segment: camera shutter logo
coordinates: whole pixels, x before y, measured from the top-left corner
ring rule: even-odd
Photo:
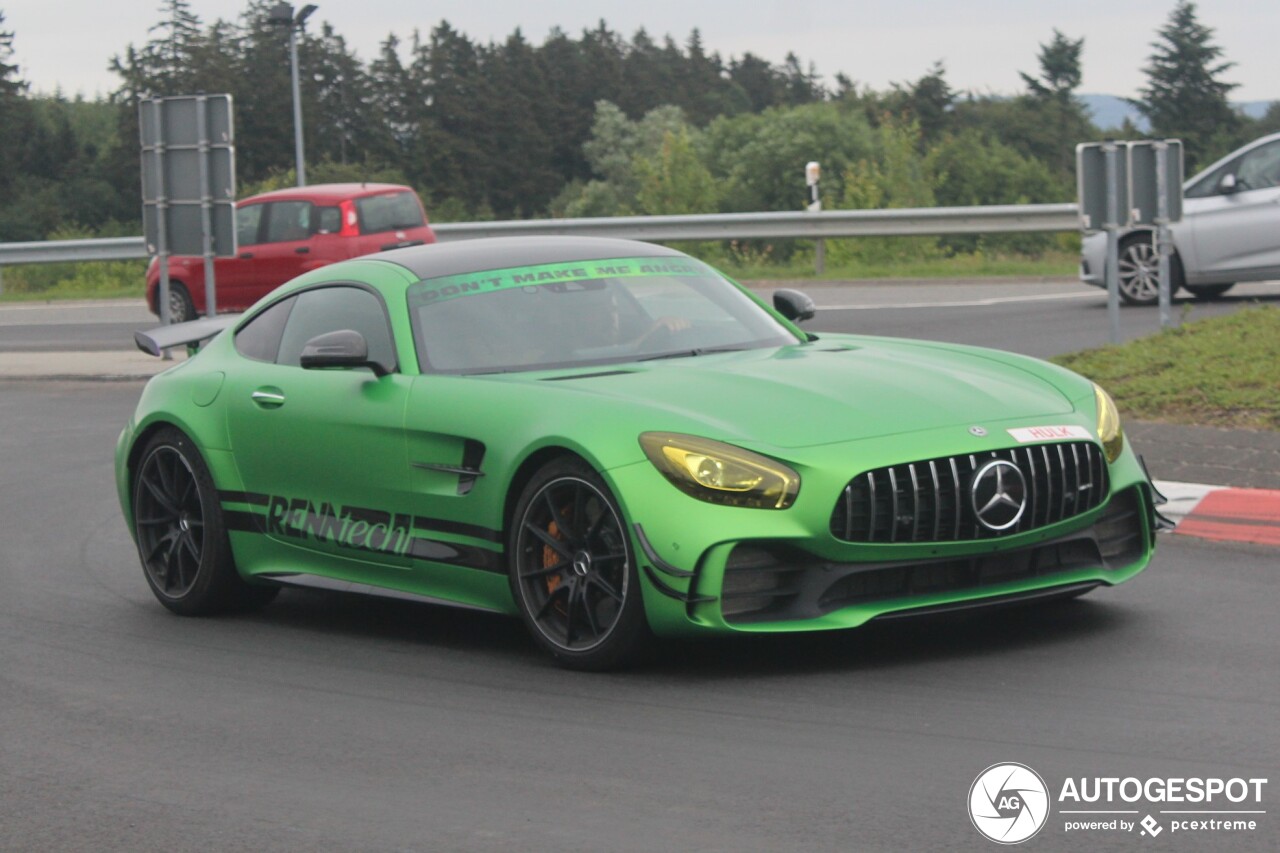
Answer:
[[[1002,844],[1018,844],[1037,834],[1047,821],[1050,807],[1050,800],[1047,787],[1040,775],[1027,766],[1016,763],[999,763],[987,768],[974,781],[969,794],[968,809],[974,827],[983,835],[992,841]]]

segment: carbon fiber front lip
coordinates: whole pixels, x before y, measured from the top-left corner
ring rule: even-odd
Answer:
[[[995,608],[1071,597],[1083,594],[1103,584],[1101,581],[1087,581],[1054,587],[960,602],[907,609],[881,614],[868,621],[878,621],[929,616],[948,613]]]

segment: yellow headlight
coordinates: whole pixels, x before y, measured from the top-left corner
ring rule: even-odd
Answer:
[[[1117,407],[1109,395],[1099,386],[1095,384],[1094,387],[1097,404],[1097,431],[1108,462],[1115,462],[1124,448],[1124,436]]]
[[[646,456],[677,488],[693,497],[709,502],[756,508],[785,509],[793,503],[799,488],[799,475],[789,467],[765,456],[717,441],[679,434],[643,433],[639,439]]]

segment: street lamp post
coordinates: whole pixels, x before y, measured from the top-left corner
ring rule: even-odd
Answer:
[[[273,6],[268,16],[268,22],[274,25],[285,26],[289,28],[289,42],[295,136],[295,150],[297,185],[301,187],[306,185],[301,99],[297,47],[297,35],[302,29],[307,18],[317,10],[317,6],[310,4],[303,6],[295,15],[293,6],[285,1]]]

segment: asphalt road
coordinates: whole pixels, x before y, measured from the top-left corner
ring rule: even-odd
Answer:
[[[795,285],[809,293],[819,305],[819,315],[805,327],[813,331],[854,332],[937,340],[993,347],[1044,358],[1110,343],[1110,327],[1104,292],[1072,281],[977,283],[933,281],[884,283],[802,282]],[[0,305],[0,351],[92,351],[132,350],[133,331],[152,327],[157,323],[140,302],[78,304],[70,303]],[[1255,303],[1280,305],[1280,284],[1240,284],[1225,297],[1211,302],[1176,298],[1172,311],[1174,322],[1224,314]],[[1125,340],[1153,333],[1160,329],[1158,308],[1124,308],[1120,324]],[[766,293],[773,285],[757,288]]]
[[[135,383],[9,383],[0,383],[0,844],[3,851],[548,850],[993,850],[971,826],[965,806],[974,777],[994,762],[1017,761],[1035,768],[1055,792],[1066,777],[1268,777],[1257,831],[1231,835],[1067,834],[1056,812],[1029,850],[1261,850],[1280,843],[1275,790],[1280,762],[1280,632],[1275,617],[1279,572],[1273,551],[1165,537],[1152,567],[1129,584],[1072,602],[968,617],[887,624],[843,634],[673,645],[637,672],[602,675],[564,673],[543,660],[514,620],[424,605],[288,590],[260,614],[191,620],[172,616],[152,599],[117,506],[110,465],[114,441],[139,392]]]
[[[943,341],[1002,349],[1042,358],[1103,346],[1111,342],[1111,329],[1105,292],[1073,282],[1031,283],[912,283],[905,285],[848,283],[799,285],[818,303],[818,315],[805,327],[814,331],[849,332]],[[1174,323],[1225,314],[1256,303],[1280,305],[1280,286],[1269,284],[1240,284],[1221,300],[1205,301],[1176,298],[1170,315]],[[1158,307],[1124,307],[1121,312],[1121,339],[1129,340],[1158,332],[1161,327]]]

